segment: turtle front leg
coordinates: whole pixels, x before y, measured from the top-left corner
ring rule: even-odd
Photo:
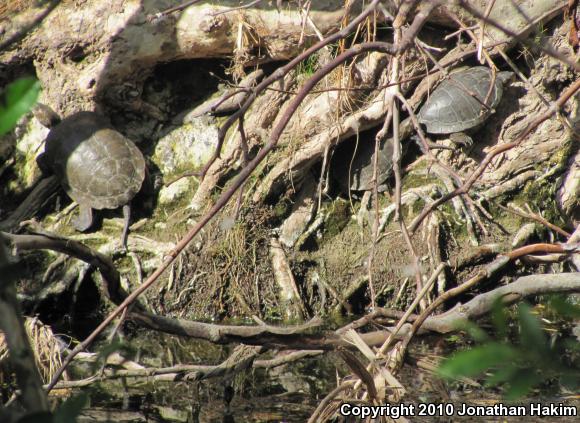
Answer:
[[[84,232],[88,230],[92,226],[93,222],[93,217],[92,208],[86,205],[79,204],[79,213],[77,217],[72,221],[73,225],[77,231]]]
[[[124,227],[122,235],[122,246],[124,250],[127,250],[127,246],[128,234],[130,219],[131,213],[131,209],[129,204],[127,204],[123,206],[124,223]]]

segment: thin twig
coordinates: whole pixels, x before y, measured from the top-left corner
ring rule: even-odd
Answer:
[[[166,9],[162,11],[152,15],[148,15],[146,18],[148,22],[151,22],[157,19],[160,19],[170,14],[181,11],[192,5],[193,5],[201,1],[202,0],[192,0],[185,2],[180,5]]]
[[[375,10],[378,0],[373,0],[360,15],[355,18],[351,23],[336,33],[317,43],[296,57],[283,67],[279,68],[268,77],[258,84],[241,106],[239,110],[229,117],[220,128],[218,132],[218,140],[213,155],[207,162],[199,173],[202,180],[212,165],[220,156],[225,137],[229,129],[238,119],[242,115],[247,111],[259,94],[276,81],[282,79],[294,68],[305,59],[324,47],[345,37],[351,33],[358,25],[362,21]]]
[[[229,189],[224,192],[210,209],[186,235],[179,242],[162,263],[149,277],[145,282],[134,291],[115,309],[103,321],[82,343],[78,344],[55,374],[49,385],[49,390],[53,388],[65,369],[77,353],[88,347],[116,316],[124,309],[135,301],[137,297],[157,281],[161,275],[187,246],[208,222],[225,206],[251,174],[265,158],[276,146],[284,130],[300,104],[307,96],[310,90],[332,70],[347,61],[363,53],[374,51],[378,51],[389,54],[396,54],[408,48],[409,44],[403,44],[399,46],[381,42],[371,42],[358,45],[338,56],[319,70],[307,81],[302,89],[290,104],[273,130],[268,143],[257,153],[256,157],[241,170],[238,176],[232,183]],[[419,30],[420,26],[415,29]]]
[[[214,17],[225,14],[235,11],[249,8],[261,2],[263,0],[253,0],[253,1],[247,4],[236,7],[230,8],[227,9],[222,11],[210,14],[210,16]]]
[[[441,263],[435,270],[431,276],[417,296],[412,303],[407,309],[405,313],[399,320],[399,321],[395,327],[390,333],[389,337],[387,339],[380,348],[377,355],[384,355],[389,347],[392,341],[395,337],[401,328],[407,321],[421,300],[426,294],[437,279],[440,273],[444,270],[447,265],[445,263]]]
[[[568,238],[572,235],[563,229],[551,223],[541,216],[537,214],[533,213],[525,213],[516,209],[512,207],[506,207],[500,204],[496,203],[496,206],[510,213],[512,213],[523,218],[533,220],[541,224],[554,231],[567,238]]]
[[[411,232],[415,232],[425,218],[434,210],[441,205],[458,195],[468,193],[471,188],[491,162],[494,157],[519,145],[525,139],[542,123],[558,111],[580,88],[580,78],[569,87],[562,94],[557,101],[550,106],[546,111],[533,120],[519,136],[514,141],[496,146],[490,149],[489,153],[485,156],[480,165],[474,170],[465,183],[453,191],[427,205],[411,224],[409,228]]]

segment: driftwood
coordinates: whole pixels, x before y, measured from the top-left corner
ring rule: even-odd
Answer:
[[[192,5],[179,14],[171,14],[161,19],[154,19],[155,14],[176,3],[166,0],[153,3],[120,0],[104,3],[97,0],[84,3],[81,9],[71,2],[62,2],[47,16],[27,40],[17,48],[0,53],[0,61],[6,64],[25,58],[38,60],[37,72],[44,88],[45,101],[65,115],[78,108],[95,108],[94,99],[106,96],[115,98],[115,93],[126,80],[133,88],[143,82],[147,74],[157,63],[183,59],[240,56],[240,62],[246,66],[260,61],[286,60],[293,57],[318,38],[318,34],[326,35],[337,30],[345,11],[342,1],[329,1],[319,10],[314,4],[308,14],[309,20],[305,21],[300,10],[293,6],[283,8],[279,11],[267,1],[252,8],[223,13],[239,5],[237,1]],[[5,39],[42,13],[42,9],[29,9],[7,22]],[[58,71],[48,64],[53,61],[59,62]],[[71,104],[64,99],[76,97],[76,104]],[[357,13],[355,5],[350,13]]]
[[[524,276],[509,284],[477,296],[465,304],[459,304],[449,311],[443,314],[429,318],[421,325],[422,329],[441,333],[448,333],[463,327],[468,320],[475,320],[490,312],[495,301],[499,299],[506,306],[519,302],[523,299],[531,296],[555,293],[569,293],[578,292],[580,288],[580,276],[576,273],[565,273],[563,274],[534,275]]]
[[[121,366],[125,367],[129,364],[134,368],[118,369],[106,368],[102,373],[81,380],[69,381],[60,381],[54,389],[78,388],[91,385],[95,383],[112,379],[130,379],[137,380],[144,379],[149,381],[166,382],[177,382],[185,379],[196,380],[223,376],[223,371],[215,371],[218,366],[206,365],[179,365],[162,368],[146,368],[123,357],[118,357],[118,359],[106,361],[107,366]],[[281,354],[270,359],[255,360],[251,363],[253,369],[269,369],[285,365],[322,354],[323,350],[303,350]],[[80,353],[74,362],[87,362],[92,363],[97,360],[97,353]],[[233,373],[244,371],[245,367],[240,366],[233,369]]]
[[[240,342],[272,348],[311,350],[332,350],[339,346],[346,347],[350,344],[342,339],[342,335],[350,325],[337,331],[320,334],[305,334],[303,330],[317,326],[321,322],[314,320],[305,325],[285,328],[269,326],[226,326],[172,319],[140,313],[130,313],[129,317],[145,327],[177,335],[209,340],[216,343]],[[507,285],[477,296],[465,304],[459,304],[449,311],[443,314],[426,318],[418,327],[423,335],[428,332],[445,333],[461,330],[467,321],[477,319],[491,311],[494,301],[500,297],[506,306],[518,302],[525,298],[543,294],[580,292],[580,277],[574,273],[524,276]],[[361,338],[370,346],[382,345],[392,333],[395,326],[382,331],[373,331],[361,334]],[[388,311],[380,310],[363,318],[364,324],[370,323],[373,319],[383,316],[394,317],[400,315]],[[405,323],[393,338],[404,339],[411,333],[411,323]],[[409,315],[409,322],[417,322],[418,316]],[[363,323],[354,325],[354,327],[361,327]]]
[[[303,333],[323,324],[321,318],[315,318],[304,324],[300,325],[282,327],[269,325],[248,326],[230,325],[220,325],[170,318],[143,313],[131,312],[128,317],[145,327],[167,333],[206,340],[220,344],[234,342],[242,342],[247,344],[262,345],[269,348],[279,347],[289,342],[288,347],[292,349],[321,349],[320,344],[316,341],[309,342],[309,339],[319,339],[316,335],[311,336]],[[305,348],[306,344],[311,346]]]
[[[51,176],[46,178],[41,179],[22,203],[4,220],[0,222],[0,230],[5,231],[15,231],[19,229],[19,226],[22,221],[32,218],[37,211],[56,193],[58,188],[60,185],[56,176]]]
[[[105,286],[107,295],[112,301],[117,303],[123,300],[127,295],[120,286],[120,275],[110,258],[87,247],[79,242],[67,239],[46,233],[42,234],[18,235],[0,232],[14,251],[39,250],[46,249],[64,253],[77,258],[94,266],[100,271],[105,281]]]
[[[318,327],[322,322],[318,317],[305,324],[291,327],[280,327],[263,324],[256,326],[227,326],[169,318],[139,311],[131,311],[127,316],[143,326],[166,333],[206,340],[219,344],[237,342],[264,346],[270,348],[311,349],[327,349],[346,344],[341,340],[341,336],[347,329],[358,328],[378,317],[387,316],[397,316],[403,323],[408,319],[424,332],[429,331],[445,333],[462,328],[466,321],[479,318],[490,311],[494,301],[500,297],[505,304],[512,304],[532,295],[555,293],[580,292],[580,278],[576,273],[553,275],[532,275],[519,278],[517,281],[484,294],[480,294],[466,304],[459,305],[444,314],[426,318],[420,325],[416,325],[417,317],[409,313],[404,317],[381,310],[365,317],[362,321],[337,330],[335,334],[329,333],[308,335],[303,332]],[[96,266],[102,274],[105,282],[105,291],[113,301],[117,304],[128,297],[119,284],[119,275],[109,258],[77,242],[45,234],[27,235],[17,235],[2,233],[3,238],[16,250],[49,249],[66,253]],[[510,261],[534,252],[547,252],[565,254],[578,254],[578,247],[575,243],[567,247],[545,244],[547,245],[527,246],[499,258],[488,266],[488,270],[472,280],[477,282],[501,269]],[[370,345],[382,344],[394,328],[388,330],[362,334],[362,338]],[[401,325],[394,334],[398,340],[409,335],[410,325]],[[459,293],[475,283],[469,281],[455,290]],[[451,298],[452,290],[442,295],[443,299]],[[435,301],[432,309],[444,301]]]
[[[307,314],[304,306],[293,275],[286,256],[278,240],[274,238],[270,242],[270,253],[274,277],[279,287],[282,307],[287,309],[287,320],[304,319]]]

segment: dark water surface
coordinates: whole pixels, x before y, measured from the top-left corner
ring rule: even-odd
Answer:
[[[306,422],[323,397],[337,385],[337,377],[346,377],[350,372],[336,354],[329,353],[316,357],[302,359],[294,363],[270,369],[254,369],[238,374],[227,380],[222,377],[201,381],[138,379],[115,379],[93,385],[89,388],[90,406],[83,411],[79,422],[209,422],[286,422],[291,423]],[[425,363],[433,363],[435,350],[440,355],[448,355],[450,351],[440,350],[445,337],[420,338],[412,346],[406,363],[396,377],[407,391],[402,402],[409,404],[453,405],[454,415],[415,416],[406,418],[411,422],[453,422],[460,421],[503,422],[507,421],[540,422],[556,421],[562,423],[580,421],[579,417],[533,417],[528,415],[520,417],[461,417],[456,414],[464,405],[487,406],[499,403],[510,404],[502,400],[501,391],[486,387],[474,380],[446,384],[434,376]],[[232,346],[220,347],[204,341],[198,341],[139,330],[136,335],[126,341],[118,352],[124,357],[149,368],[157,368],[181,365],[216,365],[227,359],[233,350]],[[536,391],[522,403],[556,404],[562,402],[580,409],[580,399],[572,393],[563,395],[556,386]],[[84,368],[72,378],[86,377],[88,369]],[[259,358],[269,359],[272,355]]]

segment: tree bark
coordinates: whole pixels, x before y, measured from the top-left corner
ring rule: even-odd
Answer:
[[[125,82],[138,87],[156,64],[184,59],[205,58],[235,58],[243,66],[264,62],[289,59],[321,36],[338,30],[345,13],[356,13],[359,6],[345,12],[342,0],[317,1],[308,14],[309,19],[294,5],[285,3],[280,12],[269,2],[263,2],[251,8],[231,11],[240,4],[236,1],[224,1],[219,4],[197,4],[160,19],[151,19],[156,13],[175,5],[174,1],[113,0],[108,2],[90,0],[77,7],[77,2],[63,2],[50,13],[37,28],[22,43],[13,45],[10,50],[0,53],[0,63],[6,64],[34,60],[38,76],[42,83],[46,102],[65,114],[81,108],[95,107],[95,100],[122,88]],[[41,9],[28,9],[2,23],[5,35],[0,42],[31,21],[41,13]]]

